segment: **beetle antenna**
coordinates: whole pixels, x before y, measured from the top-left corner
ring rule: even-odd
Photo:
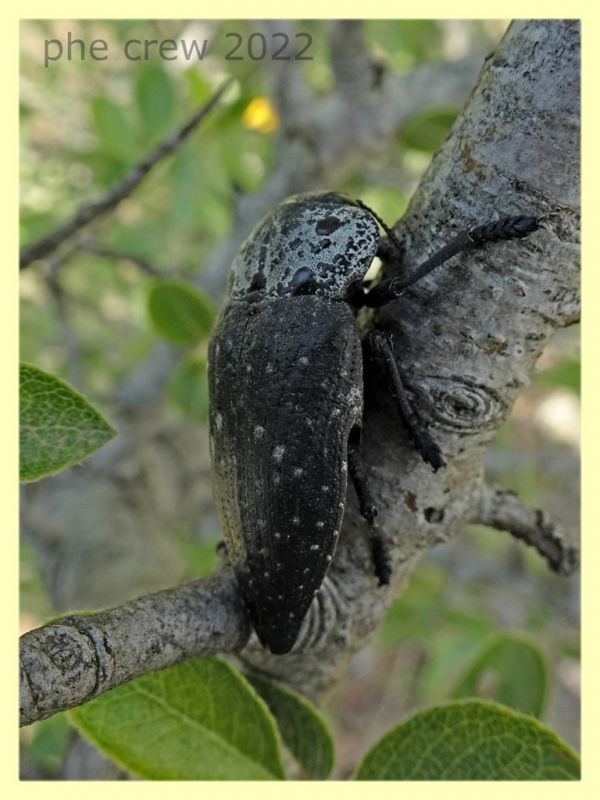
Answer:
[[[508,217],[467,230],[461,232],[424,262],[412,274],[393,277],[379,284],[364,297],[365,305],[372,308],[384,305],[402,295],[406,289],[416,283],[450,259],[462,252],[478,248],[485,244],[516,238],[523,238],[538,229],[538,219],[533,216],[522,216]]]

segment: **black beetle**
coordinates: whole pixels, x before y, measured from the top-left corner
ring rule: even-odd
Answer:
[[[390,568],[386,545],[375,521],[376,513],[358,454],[363,410],[363,351],[375,356],[384,367],[407,428],[426,462],[435,470],[444,465],[440,451],[409,401],[388,335],[373,329],[361,341],[355,321],[357,308],[381,306],[399,296],[410,285],[459,252],[492,241],[525,236],[538,228],[535,217],[511,217],[461,233],[409,276],[396,275],[367,292],[361,283],[376,254],[387,260],[398,260],[399,243],[383,222],[363,204],[335,192],[293,196],[276,207],[258,225],[235,256],[229,276],[228,297],[212,333],[209,350],[209,421],[214,494],[231,562],[252,623],[261,643],[275,654],[285,654],[294,646],[303,620],[333,557],[343,517],[348,473],[353,482],[372,537],[375,572],[381,585],[389,582]],[[389,236],[380,236],[378,223]]]

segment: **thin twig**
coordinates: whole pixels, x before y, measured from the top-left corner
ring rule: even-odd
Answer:
[[[156,164],[175,151],[180,145],[216,105],[232,82],[230,78],[218,89],[204,106],[191,116],[189,120],[154,149],[125,176],[119,183],[98,199],[80,207],[67,222],[33,244],[23,248],[20,257],[20,269],[26,268],[34,261],[50,254],[64,241],[93,220],[113,209],[139,185]]]
[[[480,503],[474,522],[507,532],[534,548],[545,558],[552,570],[563,575],[569,575],[576,571],[579,565],[579,551],[577,546],[559,525],[551,521],[542,510],[528,507],[522,504],[513,492],[488,486],[483,486]]]
[[[331,34],[331,65],[337,87],[343,94],[350,94],[355,97],[358,92],[372,92],[383,76],[383,71],[374,61],[364,33],[364,22],[360,20],[337,20],[332,23]]]

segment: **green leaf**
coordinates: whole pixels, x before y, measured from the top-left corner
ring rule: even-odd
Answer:
[[[541,651],[526,640],[510,635],[504,635],[496,638],[484,648],[467,668],[457,682],[450,695],[452,699],[471,697],[493,700],[521,712],[540,717],[546,705],[549,687],[549,677],[546,663]]]
[[[117,688],[68,713],[76,727],[105,754],[132,773],[144,779],[181,780],[269,780],[285,778],[276,726],[264,703],[239,673],[227,663],[213,657],[191,661],[147,675]]]
[[[135,156],[136,148],[134,132],[129,120],[122,108],[106,97],[100,96],[93,98],[91,105],[93,125],[102,152],[120,161],[128,161]]]
[[[179,408],[190,418],[206,424],[208,419],[208,387],[206,363],[198,359],[190,358],[177,366],[172,374],[169,384],[169,389],[171,396]]]
[[[577,754],[553,732],[532,718],[496,704],[474,700],[449,703],[418,713],[386,734],[367,754],[357,770],[356,780],[573,780],[580,778],[580,763]]]
[[[135,88],[135,95],[136,101],[146,133],[151,135],[160,132],[173,125],[173,118],[176,98],[173,86],[170,78],[166,71],[160,66],[149,66],[138,71],[136,75]]]
[[[32,365],[22,363],[20,367],[20,480],[26,482],[37,480],[80,462],[112,438],[116,433],[107,422],[86,399],[57,377],[43,371]]]
[[[192,346],[206,338],[210,332],[215,316],[215,309],[209,298],[185,282],[174,280],[165,280],[156,283],[150,291],[148,305],[150,317],[157,332],[173,343]]]
[[[265,701],[277,722],[284,742],[292,754],[306,773],[313,778],[323,780],[329,776],[333,767],[334,759],[334,747],[332,737],[326,722],[313,706],[302,696],[282,684],[251,672],[246,677]]]

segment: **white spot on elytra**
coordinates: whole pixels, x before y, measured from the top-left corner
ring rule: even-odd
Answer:
[[[310,549],[313,551],[318,551],[320,548],[321,547],[317,544],[313,544],[315,545],[311,545]]]
[[[223,418],[221,414],[222,413],[217,412],[215,418],[217,430],[220,431],[222,428]]]
[[[295,477],[300,477],[303,475],[304,471],[304,469],[299,467],[294,469],[293,473]]]
[[[289,618],[294,618],[295,616],[294,612],[289,612]]]
[[[263,573],[265,578],[269,578],[270,576],[270,575],[269,571],[266,571]]]
[[[330,487],[327,485],[323,485],[322,484],[321,489],[324,493],[328,493],[330,491]]]
[[[264,428],[262,426],[258,425],[254,427],[254,438],[255,440],[259,440],[263,436],[264,432]]]
[[[293,517],[292,522],[296,526],[300,524],[300,518],[298,517]]]
[[[273,450],[273,458],[276,463],[281,463],[285,452],[285,447],[282,445],[277,445]]]
[[[252,371],[252,365],[248,364],[246,366],[246,370],[248,373]]]
[[[341,471],[343,472],[347,472],[348,466],[346,461],[342,461],[341,466]]]
[[[274,485],[278,485],[280,482],[280,475],[278,474],[274,474],[272,480]]]
[[[274,538],[278,540],[279,539],[281,538],[281,533],[279,532],[274,532]]]
[[[333,531],[333,535],[336,539],[339,535],[339,532],[337,529]]]
[[[325,524],[323,521],[317,521],[316,526],[316,527],[321,529],[324,528]]]
[[[332,555],[327,555],[326,558],[326,559],[329,563],[332,559]]]
[[[298,359],[299,363],[303,365],[308,365],[309,361],[307,357],[305,356],[303,356]]]
[[[273,369],[273,364],[270,362],[268,362],[265,369],[266,373],[269,374],[273,372],[274,368]]]
[[[299,590],[303,590],[304,589],[304,585],[302,584],[301,583],[298,587]]]

